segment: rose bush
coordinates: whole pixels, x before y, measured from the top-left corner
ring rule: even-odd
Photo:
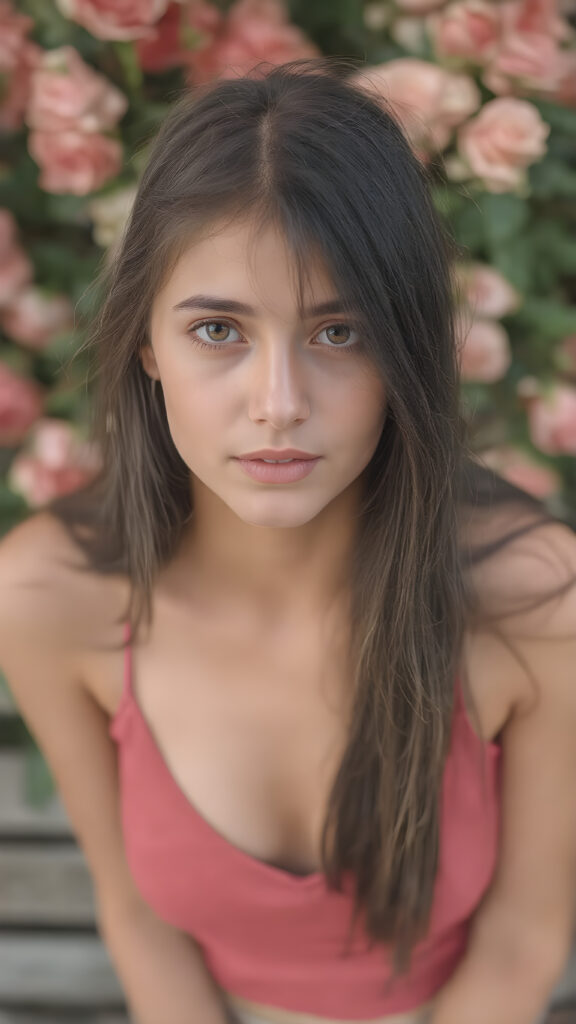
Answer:
[[[180,88],[323,52],[358,56],[349,77],[394,111],[429,176],[434,200],[458,243],[461,258],[454,277],[463,402],[473,426],[476,448],[504,476],[551,502],[576,522],[576,11],[568,0],[382,0],[352,4],[298,5],[296,21],[281,0],[45,0],[37,23],[37,2],[0,0],[0,131],[6,144],[0,188],[0,529],[54,495],[79,486],[98,465],[98,454],[85,448],[88,414],[83,385],[86,369],[81,357],[63,376],[63,355],[80,342],[91,310],[87,294],[101,258],[110,258],[130,211],[142,162],[141,148]]]

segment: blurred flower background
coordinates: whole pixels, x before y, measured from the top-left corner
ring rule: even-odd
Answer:
[[[273,64],[326,53],[358,60],[351,79],[392,107],[430,178],[434,200],[460,246],[457,289],[462,394],[479,456],[505,477],[546,501],[552,510],[576,522],[576,0],[236,0],[232,3],[198,0],[0,0],[0,533],[56,495],[76,489],[99,469],[99,454],[88,439],[89,390],[84,356],[69,361],[80,346],[94,308],[90,286],[101,263],[111,257],[127,218],[150,140],[176,95],[195,84],[251,72],[259,63]]]

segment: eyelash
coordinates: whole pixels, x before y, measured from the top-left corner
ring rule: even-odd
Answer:
[[[190,326],[186,330],[194,345],[202,349],[215,350],[226,347],[227,342],[217,343],[209,343],[195,337],[193,333],[205,325],[212,324],[220,324],[231,328],[237,330],[234,325],[223,319],[206,319]],[[320,346],[330,349],[347,351],[359,347],[361,341],[357,341],[343,346]],[[346,323],[334,322],[321,329],[318,333],[321,333],[331,327],[338,327],[342,326],[347,327],[358,333],[357,329]]]

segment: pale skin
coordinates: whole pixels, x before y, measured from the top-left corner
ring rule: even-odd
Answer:
[[[345,583],[347,558],[351,543],[359,476],[375,450],[385,420],[385,386],[361,350],[359,332],[338,307],[338,298],[326,272],[318,265],[305,297],[307,306],[334,301],[338,315],[311,316],[299,323],[290,276],[290,256],[281,235],[270,226],[251,251],[249,228],[244,223],[227,228],[189,248],[154,302],[150,325],[151,344],[144,349],[141,360],[148,374],[162,383],[172,438],[191,471],[195,518],[178,571],[193,570],[204,592],[238,594],[261,615],[278,609],[283,619],[296,611],[301,619],[331,606]],[[322,457],[311,475],[297,486],[262,485],[247,477],[232,457],[266,447],[277,449],[294,447]],[[174,309],[192,293],[242,301],[253,309],[252,315],[218,315],[215,306]],[[193,346],[193,327],[212,314],[210,327],[195,327],[199,339],[213,343],[210,349]]]
[[[386,416],[386,386],[359,350],[346,346],[357,336],[352,320],[339,311],[299,319],[292,283],[290,255],[280,234],[270,226],[248,254],[249,226],[238,222],[187,248],[154,303],[142,367],[163,389],[173,441],[190,469],[195,513],[175,559],[160,574],[154,592],[155,619],[133,652],[138,699],[178,784],[221,835],[253,856],[306,874],[319,866],[319,832],[331,778],[344,742],[346,574],[362,473],[375,448]],[[77,575],[58,564],[60,553],[82,560],[53,518],[40,514],[14,530],[0,545],[0,659],[19,705],[48,759],[93,874],[106,936],[117,955],[139,1024],[187,1024],[191,998],[204,1000],[203,1024],[223,1024],[224,1016],[206,977],[190,972],[195,948],[188,938],[156,920],[133,887],[125,860],[114,783],[115,752],[105,726],[118,705],[122,680],[121,652],[102,649],[120,638],[114,620],[125,602],[128,580]],[[534,677],[487,632],[468,635],[464,653],[484,740],[501,737],[504,755],[502,848],[493,884],[476,916],[469,951],[434,1003],[431,1024],[534,1024],[570,949],[576,872],[576,587],[559,601],[501,623]],[[576,539],[568,529],[553,524],[514,544],[478,571],[477,581],[491,607],[546,590],[576,572]],[[263,485],[246,476],[232,457],[262,447],[297,447],[323,456],[310,476],[293,485]],[[306,306],[339,299],[321,261],[311,261]],[[246,304],[254,312],[222,312],[218,307],[173,310],[183,300],[199,294]],[[190,333],[203,319],[211,322],[198,336],[214,343],[214,351],[194,346]],[[485,538],[503,526],[495,520],[476,525]],[[284,1011],[277,1020],[302,1024],[308,1018]],[[133,966],[129,953],[138,941],[138,963],[150,961],[145,970]],[[558,554],[557,563],[540,559],[550,544]],[[42,587],[21,586],[40,579]]]

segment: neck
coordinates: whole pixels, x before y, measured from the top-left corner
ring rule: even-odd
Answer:
[[[241,520],[226,505],[204,489],[197,489],[195,493],[194,512],[181,543],[176,560],[180,589],[192,583],[196,592],[201,588],[203,601],[243,602],[269,619],[330,612],[348,590],[356,529],[357,495],[351,490],[341,495],[311,521],[301,526],[275,528],[251,525]]]

